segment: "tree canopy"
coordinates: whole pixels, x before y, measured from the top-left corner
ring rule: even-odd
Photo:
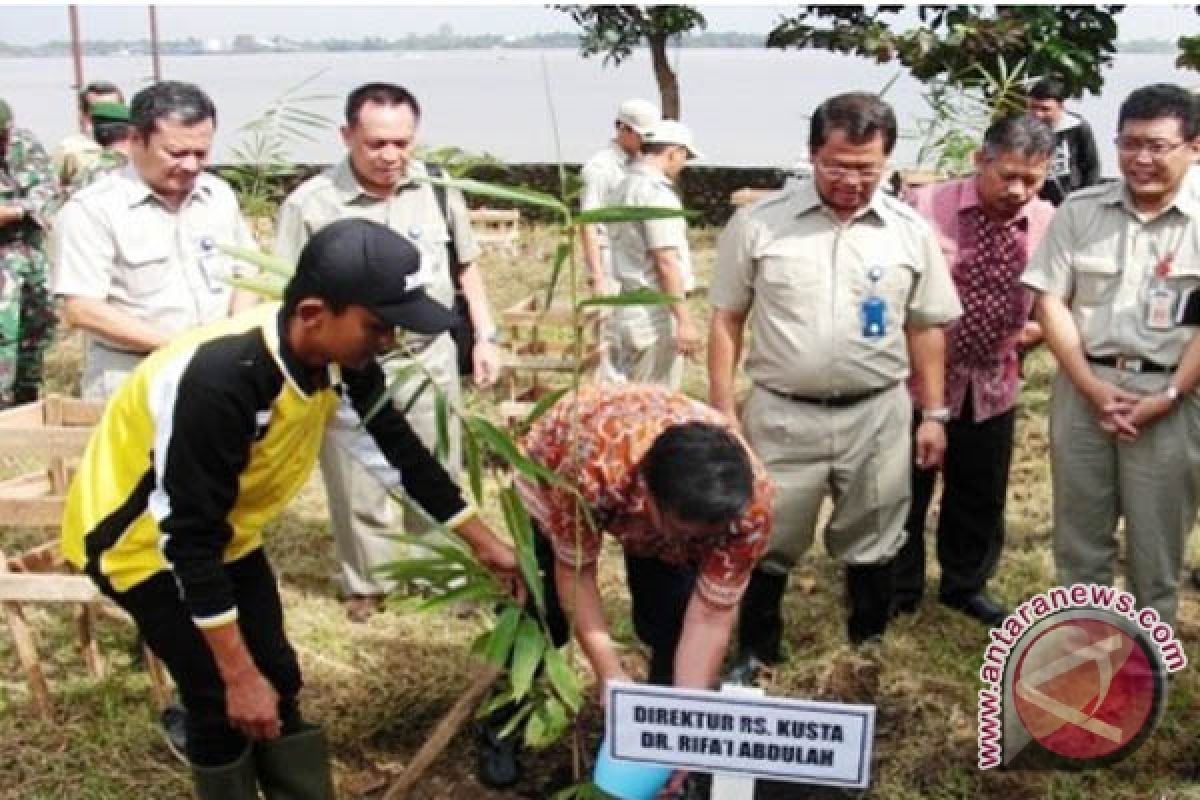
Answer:
[[[1102,70],[1111,65],[1117,42],[1116,18],[1124,6],[1023,6],[943,5],[918,7],[919,26],[907,31],[892,30],[895,19],[904,6],[802,6],[794,16],[782,19],[768,36],[767,46],[781,48],[817,48],[872,58],[881,64],[899,60],[918,80],[927,81],[937,78],[970,85],[972,73],[999,69],[1008,71],[1022,63],[1024,74],[1032,77],[1053,74],[1064,79],[1072,96],[1081,96],[1085,91],[1098,94],[1103,83]]]
[[[704,30],[707,25],[704,15],[694,7],[679,5],[646,6],[626,5],[556,5],[556,9],[570,15],[580,27],[580,51],[584,57],[603,55],[605,65],[618,65],[632,54],[634,48],[645,42],[650,48],[656,80],[659,88],[663,117],[679,119],[681,107],[678,79],[667,58],[667,46],[671,38],[696,30]]]

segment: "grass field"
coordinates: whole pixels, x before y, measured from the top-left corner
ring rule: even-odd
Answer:
[[[1136,754],[1114,767],[1086,773],[1040,772],[982,773],[976,768],[976,677],[987,638],[981,626],[927,599],[917,614],[892,626],[883,649],[872,789],[855,795],[892,800],[971,798],[1116,800],[1120,798],[1200,798],[1200,595],[1189,589],[1184,592],[1179,631],[1192,666],[1171,680],[1168,711],[1159,730]],[[266,543],[281,580],[289,630],[306,674],[305,712],[326,725],[333,746],[341,798],[373,797],[402,768],[469,679],[466,646],[487,621],[441,613],[419,615],[390,610],[359,626],[348,623],[335,596],[323,489],[315,476],[299,499],[269,531]],[[145,675],[132,661],[132,629],[112,621],[101,626],[102,645],[113,666],[109,678],[97,683],[86,676],[66,613],[32,610],[59,714],[52,724],[33,715],[8,635],[0,636],[0,800],[98,800],[189,797],[186,769],[172,758],[159,739]],[[1044,412],[1052,364],[1040,353],[1033,359],[1020,417],[1009,500],[1008,539],[994,588],[997,597],[1012,605],[1051,585],[1050,480]],[[844,658],[840,571],[818,545],[793,575],[786,603],[790,659],[770,676],[766,689],[773,694],[810,698],[827,689],[830,667]],[[547,777],[571,765],[570,739],[526,759],[527,779],[513,792],[489,792],[471,778],[474,755],[470,736],[459,736],[414,796],[429,799],[543,798]],[[483,263],[495,309],[504,308],[543,282],[555,243],[549,231],[528,228],[516,258],[487,255]],[[613,628],[636,661],[618,558],[607,552],[602,573]],[[77,379],[78,342],[67,336],[52,353],[49,382],[53,390],[70,391]],[[698,272],[703,280],[712,270],[715,231],[699,230],[692,236]],[[594,705],[584,711],[577,736],[590,756],[603,723]],[[36,532],[0,527],[0,547],[9,553],[38,541]],[[797,798],[845,796],[842,792],[766,786],[759,797]],[[703,362],[688,366],[685,390],[704,397]],[[1192,562],[1200,561],[1200,537],[1192,536]],[[703,298],[692,300],[696,314],[708,320]],[[494,398],[478,396],[471,405],[487,410]],[[6,463],[10,474],[22,465]]]

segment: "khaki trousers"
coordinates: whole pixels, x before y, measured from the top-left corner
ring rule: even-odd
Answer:
[[[367,465],[355,454],[354,439],[366,435],[359,427],[357,415],[341,410],[327,429],[320,456],[321,471],[325,482],[336,555],[340,563],[338,579],[345,594],[381,595],[390,592],[395,584],[376,573],[376,568],[401,558],[418,558],[429,554],[422,548],[406,547],[389,537],[394,533],[423,534],[431,544],[447,543],[446,537],[435,530],[427,515],[409,499],[401,503],[399,520],[387,489],[379,477],[391,470],[378,455]],[[453,406],[460,404],[460,386],[454,342],[448,335],[442,335],[417,357]],[[433,453],[438,437],[433,386],[426,388],[407,413],[407,419],[419,438]],[[452,412],[449,417],[449,449],[444,465],[452,477],[457,478],[461,468],[461,427]],[[394,406],[401,411],[426,379],[424,372],[416,371],[393,395]],[[389,374],[413,362],[406,358],[389,358],[383,368]]]
[[[1186,539],[1196,519],[1200,470],[1200,404],[1194,394],[1182,398],[1171,413],[1142,430],[1134,442],[1125,443],[1101,429],[1088,401],[1061,371],[1055,380],[1050,411],[1050,440],[1053,481],[1054,548],[1058,583],[1066,586],[1079,582],[1112,585],[1117,557],[1116,529],[1119,518],[1124,518],[1129,589],[1141,607],[1153,607],[1164,621],[1173,625],[1177,609],[1177,596]],[[1170,380],[1169,374],[1135,374],[1101,366],[1093,366],[1100,378],[1139,394],[1160,392]]]
[[[786,574],[813,543],[819,510],[826,496],[832,496],[835,508],[823,534],[828,554],[849,565],[877,565],[891,561],[907,538],[904,527],[910,501],[911,401],[903,383],[851,406],[836,409],[787,399],[756,386],[751,392],[742,411],[742,426],[748,440],[775,483],[774,520],[770,547],[759,568],[770,574]]]
[[[684,361],[676,350],[673,319],[668,314],[656,315],[649,323],[642,317],[629,321],[618,307],[606,322],[607,360],[597,371],[597,380],[603,382],[653,383],[678,390],[682,381]]]

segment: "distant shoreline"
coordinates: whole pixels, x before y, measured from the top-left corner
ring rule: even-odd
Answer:
[[[301,42],[275,37],[270,38],[239,36],[229,41],[197,38],[159,42],[159,55],[166,56],[290,55],[304,53],[450,52],[472,51],[579,50],[579,39],[576,33],[554,33],[512,37],[489,35],[452,38],[448,39],[437,34],[417,35],[390,41],[379,39],[305,41]],[[671,46],[686,49],[766,49],[766,34],[724,33],[706,33],[686,37]],[[149,39],[84,41],[82,47],[84,57],[100,57],[151,56]],[[57,40],[33,46],[21,46],[0,42],[0,58],[58,58],[71,56],[70,42]],[[1117,43],[1116,54],[1126,55],[1179,53],[1175,40],[1147,39]]]

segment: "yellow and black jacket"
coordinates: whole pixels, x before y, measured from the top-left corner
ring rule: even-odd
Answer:
[[[125,592],[163,570],[171,570],[197,626],[210,627],[236,620],[237,610],[224,566],[262,547],[262,528],[284,508],[308,479],[318,454],[327,422],[345,396],[344,412],[364,415],[385,388],[384,374],[375,363],[361,371],[331,369],[319,375],[299,362],[286,344],[278,305],[272,304],[184,335],[145,360],[110,402],[90,441],[70,489],[63,521],[62,548],[67,560],[116,592]],[[376,460],[433,518],[453,526],[470,514],[457,487],[391,403],[384,403],[361,438],[384,457]]]

